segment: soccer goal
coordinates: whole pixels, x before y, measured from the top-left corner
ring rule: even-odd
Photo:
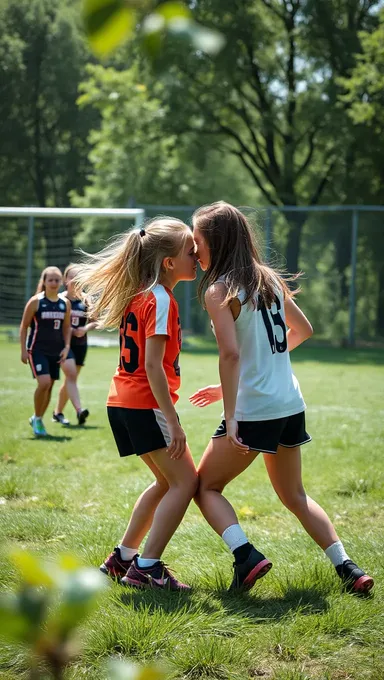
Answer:
[[[0,207],[0,327],[5,328],[19,325],[25,303],[35,292],[40,273],[46,266],[56,266],[63,271],[67,265],[80,259],[79,248],[93,253],[103,247],[111,237],[118,233],[141,225],[145,217],[145,209],[97,209]]]

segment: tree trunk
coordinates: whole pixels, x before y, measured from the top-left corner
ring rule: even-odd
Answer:
[[[300,247],[302,230],[307,218],[307,213],[301,211],[296,213],[292,212],[286,214],[285,217],[288,224],[288,236],[286,248],[286,266],[289,273],[294,274],[299,271],[299,267]]]
[[[350,229],[346,230],[342,227],[337,229],[335,237],[336,259],[336,265],[339,275],[341,304],[343,305],[347,303],[349,295],[349,285],[347,279],[346,271],[351,262],[351,240]]]

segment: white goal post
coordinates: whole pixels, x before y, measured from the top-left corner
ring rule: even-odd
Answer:
[[[76,227],[68,236],[68,224],[88,218],[98,218],[110,220],[129,220],[131,226],[140,227],[145,220],[145,210],[141,208],[111,209],[105,208],[78,208],[0,207],[0,324],[9,324],[18,323],[26,300],[30,298],[36,286],[38,271],[48,264],[61,264],[61,268],[72,258],[73,248],[73,237],[77,231]],[[57,218],[60,222],[54,226],[53,247],[47,254],[42,225],[55,223]],[[106,239],[114,233],[105,233]],[[95,243],[99,242],[96,236]],[[5,225],[4,218],[8,220]]]

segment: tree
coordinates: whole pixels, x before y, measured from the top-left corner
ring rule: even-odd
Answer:
[[[357,57],[357,61],[349,76],[341,80],[341,84],[344,88],[344,93],[340,100],[348,107],[348,113],[358,136],[364,129],[364,149],[359,148],[357,159],[358,165],[369,189],[372,203],[383,204],[384,194],[384,167],[382,149],[382,141],[384,129],[384,11],[380,12],[378,29],[371,33],[366,31],[361,33],[362,53]],[[379,335],[384,336],[384,220],[382,214],[371,216],[365,225],[364,238],[374,266],[376,270],[378,288],[377,295],[376,330]]]
[[[2,200],[11,205],[20,204],[68,206],[70,190],[83,187],[88,167],[88,129],[98,123],[95,111],[80,111],[76,105],[78,85],[83,76],[89,53],[78,25],[78,11],[69,0],[62,2],[58,0],[3,0],[0,10],[0,34],[1,78],[0,117],[1,121],[0,184],[4,190]],[[57,235],[56,226],[46,222],[44,228],[48,260],[52,255]],[[62,231],[67,230],[68,253],[63,252],[59,265],[64,266],[71,250],[72,224],[61,224]]]
[[[336,107],[339,90],[335,79],[346,72],[354,62],[354,53],[360,51],[359,30],[374,25],[373,10],[379,3],[357,0],[352,4],[344,0],[336,5],[332,0],[292,0],[199,0],[191,5],[197,20],[220,31],[226,38],[225,47],[215,59],[197,51],[192,53],[178,41],[172,42],[162,56],[163,66],[168,64],[162,99],[169,113],[166,119],[168,132],[180,135],[193,133],[217,138],[226,151],[239,159],[268,204],[275,205],[314,205],[320,203],[340,161],[340,135],[335,134],[345,116],[344,110]],[[290,271],[297,271],[301,235],[306,213],[298,213],[289,218],[286,250],[287,266]]]

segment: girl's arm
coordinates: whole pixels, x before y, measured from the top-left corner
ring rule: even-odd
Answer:
[[[32,297],[28,302],[25,307],[22,318],[20,326],[19,333],[21,348],[21,361],[26,364],[28,363],[28,353],[26,347],[26,342],[28,329],[37,310],[38,306],[38,301],[36,297]]]
[[[234,319],[229,305],[222,306],[226,295],[226,289],[224,284],[218,283],[210,287],[205,294],[205,302],[208,313],[214,326],[216,339],[219,351],[219,372],[221,382],[227,431],[227,436],[236,450],[242,454],[250,450],[237,439],[237,422],[234,417],[236,406],[239,377],[239,352]]]
[[[66,305],[66,311],[63,323],[63,334],[65,345],[63,349],[60,353],[60,363],[63,363],[67,358],[68,352],[69,352],[72,334],[71,317],[71,305],[68,299],[65,299]]]
[[[186,445],[186,436],[179,423],[176,411],[171,398],[167,379],[163,365],[163,361],[166,345],[166,335],[154,335],[146,339],[145,358],[145,369],[152,392],[157,402],[167,421],[172,442],[168,448],[171,458],[178,459],[185,453]]]
[[[313,329],[310,323],[304,314],[291,298],[286,298],[284,303],[286,323],[288,327],[287,335],[288,351],[291,351],[310,337],[313,333]]]
[[[72,328],[72,334],[76,337],[80,338],[82,337],[91,330],[97,328],[98,324],[97,322],[90,322],[85,325],[79,328]]]

